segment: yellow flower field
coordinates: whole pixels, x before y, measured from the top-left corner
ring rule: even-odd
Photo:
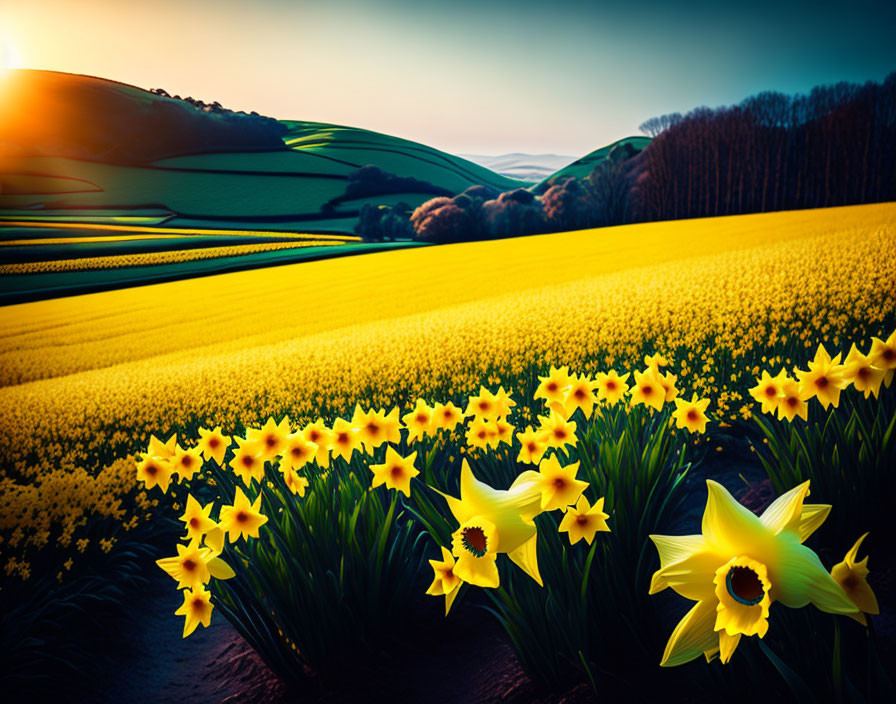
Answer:
[[[644,352],[662,351],[677,371],[682,396],[710,397],[717,419],[748,417],[754,404],[748,392],[761,368],[793,367],[823,340],[830,351],[891,328],[896,302],[896,204],[649,224],[526,238],[417,249],[293,265],[0,308],[0,446],[0,536],[39,547],[50,520],[70,528],[92,514],[119,516],[121,498],[133,492],[133,475],[123,469],[152,433],[204,425],[234,428],[286,412],[295,423],[348,410],[359,400],[371,407],[410,406],[411,398],[458,399],[484,382],[516,392],[551,364],[565,364],[585,372],[635,368]],[[76,519],[64,518],[59,497],[72,494]],[[141,517],[152,507],[142,490],[138,496]],[[781,350],[803,350],[797,359],[782,358]]]
[[[79,271],[164,264],[243,255],[253,253],[297,248],[340,245],[345,243],[338,240],[316,240],[310,238],[300,242],[278,242],[189,249],[145,253],[30,262],[0,265],[0,275],[7,275],[70,271]]]

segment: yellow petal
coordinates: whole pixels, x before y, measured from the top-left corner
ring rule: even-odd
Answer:
[[[738,644],[741,637],[740,633],[732,636],[728,635],[723,629],[719,633],[719,651],[721,662],[724,664],[728,662],[733,654]]]
[[[543,586],[543,582],[539,572],[536,549],[537,541],[537,533],[513,551],[508,552],[508,557],[540,585]]]
[[[209,574],[216,579],[224,580],[229,579],[235,576],[235,572],[228,564],[218,557],[213,557],[208,563]]]
[[[449,593],[445,595],[445,616],[447,616],[454,601],[456,597],[460,591],[460,585],[459,585]]]
[[[831,510],[831,505],[825,504],[803,504],[802,511],[797,530],[800,537],[800,542],[804,542],[819,527],[823,524]]]
[[[775,535],[786,529],[794,530],[799,523],[804,499],[809,491],[809,481],[805,481],[782,495],[769,505],[760,517],[760,521]]]
[[[772,597],[790,608],[800,608],[811,602],[819,609],[831,613],[847,614],[858,610],[840,586],[823,567],[817,555],[810,549],[799,543],[799,538],[795,533],[792,537],[785,535],[779,536],[777,561],[773,569],[769,569],[769,577],[772,584]]]
[[[716,633],[713,629],[715,618],[715,606],[713,600],[705,600],[697,603],[680,621],[669,638],[660,665],[667,667],[681,665],[719,647],[719,641]]]
[[[695,553],[706,549],[706,541],[703,535],[697,535],[677,536],[649,535],[657,549],[660,559],[661,568],[670,564],[681,561]]]
[[[762,541],[767,532],[757,516],[735,500],[723,486],[712,480],[707,480],[708,496],[702,522],[702,533],[710,544],[720,553],[734,555],[754,552],[747,547]]]
[[[653,577],[650,594],[652,594],[665,588],[670,587],[679,594],[691,600],[698,600],[711,599],[714,592],[714,585],[713,580],[717,569],[726,561],[715,553],[707,550],[692,554],[680,561],[667,565],[656,572]]]

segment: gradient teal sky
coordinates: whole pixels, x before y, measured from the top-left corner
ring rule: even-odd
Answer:
[[[166,0],[139,2],[104,0],[0,0],[0,61],[19,66],[96,75],[194,97],[276,117],[325,121],[364,127],[413,139],[453,152],[495,154],[513,151],[579,154],[633,133],[644,119],[663,113],[733,103],[762,89],[801,93],[822,82],[879,80],[896,68],[896,2],[830,2],[798,3],[758,1],[749,7],[718,3],[542,1],[328,0],[301,1]]]

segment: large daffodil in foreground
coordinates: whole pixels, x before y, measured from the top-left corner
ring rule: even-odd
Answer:
[[[650,594],[670,587],[682,596],[697,602],[674,629],[662,657],[661,666],[680,665],[702,655],[711,657],[718,653],[723,663],[730,659],[742,636],[765,635],[768,628],[769,606],[776,600],[793,609],[813,603],[821,611],[851,615],[859,611],[844,590],[823,567],[817,555],[802,543],[822,524],[831,506],[803,504],[810,487],[808,481],[796,487],[773,502],[759,517],[740,504],[718,483],[708,480],[708,498],[702,522],[702,534],[686,536],[650,536],[658,549],[661,567],[653,576]]]
[[[452,513],[460,525],[452,536],[452,551],[457,560],[452,572],[463,581],[477,586],[495,588],[499,586],[499,575],[496,563],[497,555],[503,553],[541,585],[542,581],[538,570],[536,550],[537,535],[533,517],[541,512],[541,491],[539,487],[539,473],[531,470],[521,473],[508,490],[497,490],[476,479],[468,463],[464,459],[460,482],[460,498],[444,495]]]

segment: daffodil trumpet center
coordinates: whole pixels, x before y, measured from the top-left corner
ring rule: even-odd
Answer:
[[[754,606],[760,603],[765,595],[765,589],[757,574],[750,567],[742,566],[734,566],[728,572],[726,579],[726,587],[729,594],[739,603],[749,606]]]
[[[483,528],[476,526],[468,526],[462,530],[462,544],[465,550],[477,557],[482,557],[488,552],[488,542],[487,537]]]

